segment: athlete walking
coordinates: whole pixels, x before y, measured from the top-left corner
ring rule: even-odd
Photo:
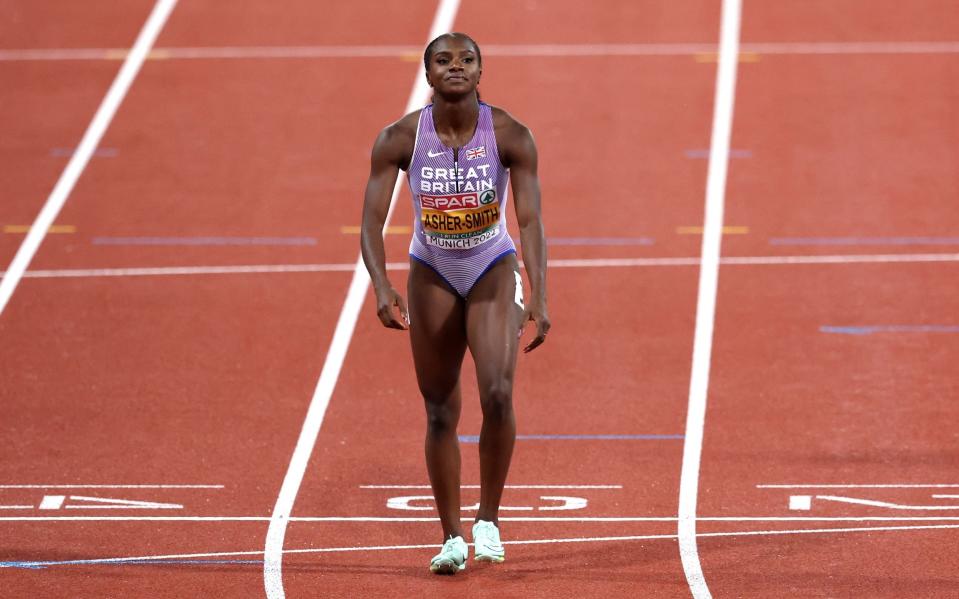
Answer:
[[[452,574],[465,568],[468,552],[460,520],[460,454],[457,431],[461,405],[460,370],[467,347],[474,358],[483,418],[480,440],[480,504],[472,530],[476,561],[502,562],[506,557],[499,533],[498,512],[515,440],[512,388],[520,336],[527,321],[536,322],[536,335],[524,349],[527,353],[543,343],[550,328],[546,297],[546,249],[541,215],[536,146],[528,129],[503,110],[480,101],[477,89],[482,72],[481,48],[465,33],[447,33],[430,42],[424,54],[425,76],[434,93],[433,103],[384,128],[374,143],[364,203],[361,239],[362,254],[375,289],[378,316],[386,328],[409,329],[417,382],[425,402],[427,421],[425,449],[428,472],[443,531],[444,545],[429,565],[434,573]],[[407,171],[416,219],[411,247],[407,293],[409,308],[387,278],[382,232],[399,169]],[[531,286],[529,299],[524,299],[515,246],[506,229],[507,182],[512,188],[526,269]]]

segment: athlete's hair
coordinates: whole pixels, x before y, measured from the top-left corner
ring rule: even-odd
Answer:
[[[428,44],[424,53],[424,66],[428,71],[430,61],[434,52],[434,47],[441,39],[452,38],[466,40],[474,47],[479,65],[482,66],[482,57],[480,48],[476,42],[468,34],[457,32],[451,32],[449,33],[445,33],[437,37]]]
[[[467,34],[459,32],[451,32],[442,34],[431,41],[427,46],[424,53],[424,68],[428,71],[431,58],[434,52],[434,47],[440,40],[448,38],[460,39],[465,40],[471,44],[474,48],[479,66],[482,67],[482,57],[479,45]],[[477,88],[476,95],[478,101],[480,98],[480,93]]]

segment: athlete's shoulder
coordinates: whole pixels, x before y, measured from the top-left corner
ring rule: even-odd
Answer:
[[[535,161],[536,150],[534,141],[530,129],[504,109],[490,105],[492,119],[501,160],[505,166],[509,166],[518,160],[524,161],[531,156]]]
[[[373,147],[374,160],[379,157],[405,170],[411,160],[416,137],[421,109],[410,113],[383,128],[377,137]]]
[[[423,109],[419,109],[408,114],[396,121],[388,125],[381,131],[377,141],[391,142],[410,141],[415,140],[418,127],[420,113]]]
[[[529,134],[529,129],[512,115],[503,108],[489,104],[494,128],[499,132],[501,131],[505,133],[514,134]]]

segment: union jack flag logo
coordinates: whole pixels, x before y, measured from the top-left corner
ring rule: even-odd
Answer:
[[[468,161],[474,160],[480,158],[484,158],[487,156],[485,146],[481,146],[479,147],[470,149],[466,151],[465,156]]]

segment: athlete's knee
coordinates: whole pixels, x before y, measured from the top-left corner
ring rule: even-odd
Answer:
[[[481,389],[480,397],[482,410],[485,419],[506,420],[511,418],[513,413],[512,398],[512,384],[508,381],[502,380],[486,385],[485,389]]]
[[[423,392],[427,417],[427,428],[428,434],[436,436],[455,432],[458,423],[459,409],[455,404],[455,400],[448,394],[434,394]]]

